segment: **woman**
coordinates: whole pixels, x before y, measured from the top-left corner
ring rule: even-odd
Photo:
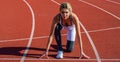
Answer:
[[[70,4],[67,2],[63,3],[60,5],[60,13],[55,16],[53,20],[50,33],[49,37],[46,51],[41,57],[45,56],[48,57],[48,52],[52,41],[55,34],[55,38],[57,43],[58,49],[58,53],[56,57],[56,58],[60,59],[63,58],[63,50],[61,42],[61,35],[60,31],[63,29],[66,29],[67,31],[67,42],[66,49],[68,52],[72,52],[72,51],[74,47],[75,37],[77,32],[77,35],[80,47],[80,58],[90,58],[88,56],[84,54],[82,46],[82,42],[80,30],[79,20],[76,14],[72,12],[72,8]]]

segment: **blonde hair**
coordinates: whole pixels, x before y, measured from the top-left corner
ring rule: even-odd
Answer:
[[[72,7],[70,3],[66,2],[65,2],[61,4],[60,7],[60,11],[65,8],[72,12]]]

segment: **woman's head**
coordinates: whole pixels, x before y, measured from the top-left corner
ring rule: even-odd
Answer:
[[[65,19],[69,18],[69,14],[70,15],[72,11],[72,8],[70,4],[71,3],[65,2],[61,4],[60,7],[60,12],[62,16],[63,19]]]

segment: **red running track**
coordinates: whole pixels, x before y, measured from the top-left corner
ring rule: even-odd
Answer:
[[[120,31],[120,19],[117,18],[120,18],[120,5],[113,2],[108,1],[104,0],[97,0],[99,1],[93,0],[82,0],[98,7],[100,7],[98,8],[94,7],[79,0],[55,0],[56,2],[61,3],[65,1],[69,2],[72,4],[73,8],[73,12],[75,12],[78,16],[80,20],[86,29],[89,33],[97,49],[99,55],[102,62],[120,62],[120,54],[119,52],[120,48],[119,43],[120,45],[120,37],[119,39]],[[32,15],[30,10],[28,6],[22,1],[24,0],[10,0],[12,1],[6,0],[1,0],[0,3],[0,49],[0,62],[20,62],[25,50],[28,43],[31,32],[32,26]],[[90,59],[78,59],[79,55],[79,46],[77,40],[77,38],[75,44],[75,48],[73,52],[72,53],[68,53],[64,52],[64,59],[57,60],[55,57],[57,53],[56,48],[56,44],[54,40],[53,42],[50,49],[49,56],[50,59],[41,59],[39,58],[41,55],[45,50],[49,33],[52,19],[59,11],[59,5],[54,2],[50,0],[26,0],[32,8],[34,12],[35,18],[35,27],[34,36],[30,48],[24,61],[27,62],[31,62],[35,61],[40,62],[64,62],[62,61],[69,62],[97,62],[95,54],[93,49],[83,29],[82,28],[82,33],[83,45],[85,53],[91,57]],[[63,41],[63,46],[65,50],[66,41],[66,37],[67,36],[63,35],[62,39]],[[119,3],[120,3],[120,1],[118,0],[111,0]],[[100,8],[105,10],[107,11],[107,12],[100,10]],[[65,30],[61,32],[64,34],[66,31]],[[111,15],[107,13],[111,13],[113,15]],[[111,16],[114,15],[115,15],[115,17]]]

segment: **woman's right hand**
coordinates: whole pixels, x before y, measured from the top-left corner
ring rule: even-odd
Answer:
[[[83,59],[89,59],[91,58],[84,53],[82,53],[82,55],[78,58]]]
[[[40,56],[40,59],[49,59],[48,54],[48,52],[46,52],[41,55],[43,56]]]

